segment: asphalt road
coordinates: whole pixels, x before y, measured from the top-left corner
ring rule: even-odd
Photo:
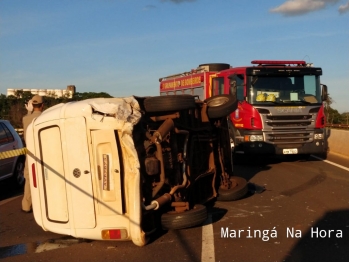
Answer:
[[[158,231],[152,236],[149,244],[144,247],[137,247],[132,242],[86,241],[43,231],[35,222],[33,215],[20,212],[21,202],[21,190],[15,190],[5,181],[0,183],[0,260],[5,261],[206,261],[345,261],[349,261],[349,160],[330,155],[326,162],[315,158],[305,161],[280,157],[252,159],[248,164],[234,166],[235,174],[246,178],[250,183],[250,193],[243,199],[232,202],[215,202],[208,206],[209,212],[209,219],[203,226],[177,231]],[[34,253],[40,249],[47,251]],[[261,192],[262,187],[266,190]]]

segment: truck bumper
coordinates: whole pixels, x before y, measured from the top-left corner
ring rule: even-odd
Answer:
[[[235,145],[234,152],[238,154],[259,154],[284,155],[284,149],[297,149],[297,154],[322,154],[326,152],[326,144],[324,140],[315,140],[310,143],[306,143],[300,146],[299,145],[295,146],[290,145],[286,146],[282,144],[278,145],[262,142],[248,142],[237,145]]]

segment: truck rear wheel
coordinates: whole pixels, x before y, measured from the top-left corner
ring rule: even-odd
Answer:
[[[203,205],[197,204],[190,210],[178,213],[178,212],[173,211],[166,213],[165,213],[161,216],[161,220],[162,228],[165,230],[176,229],[180,229],[187,228],[199,225],[203,223],[207,218],[207,210],[205,206]]]
[[[207,104],[208,110],[207,108],[207,113],[209,118],[219,118],[227,116],[231,113],[237,109],[238,104],[238,100],[233,97],[233,96],[224,94],[226,95],[219,95],[211,97],[205,100]]]
[[[239,177],[234,176],[229,179],[233,180],[237,184],[236,186],[232,188],[227,190],[219,188],[218,191],[217,201],[232,201],[240,199],[246,195],[248,191],[248,184],[245,178]]]
[[[173,111],[182,110],[194,108],[196,107],[195,98],[194,96],[188,95],[170,95],[166,96],[159,96],[149,97],[144,100],[144,107],[147,112],[152,112]]]

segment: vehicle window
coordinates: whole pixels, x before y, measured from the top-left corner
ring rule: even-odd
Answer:
[[[1,145],[5,144],[9,142],[8,139],[5,129],[5,128],[4,124],[0,123],[0,145]]]
[[[321,94],[319,80],[319,76],[309,75],[298,75],[296,76],[265,76],[251,77],[251,87],[249,96],[249,100],[253,103],[296,103],[312,103],[312,104],[321,102]]]
[[[244,76],[242,75],[237,75],[236,79],[237,89],[237,98],[239,101],[243,101],[244,99]]]
[[[13,142],[15,140],[11,132],[6,125],[4,125],[4,129],[8,139],[8,142]]]
[[[184,94],[190,94],[191,95],[192,94],[192,90],[190,89],[186,89],[182,91],[184,91]]]
[[[213,96],[217,95],[224,94],[224,78],[222,77],[218,77],[220,78],[214,78],[213,81],[212,90],[212,94]]]
[[[200,100],[204,100],[205,99],[204,95],[204,91],[203,87],[198,87],[200,88],[194,88],[194,94],[192,95],[196,95],[200,97],[199,98]]]

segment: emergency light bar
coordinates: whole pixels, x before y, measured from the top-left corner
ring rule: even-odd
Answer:
[[[252,64],[267,65],[272,65],[289,64],[306,65],[306,62],[302,60],[297,61],[293,60],[292,61],[288,60],[278,60],[280,61],[274,60],[255,60],[251,61]]]

